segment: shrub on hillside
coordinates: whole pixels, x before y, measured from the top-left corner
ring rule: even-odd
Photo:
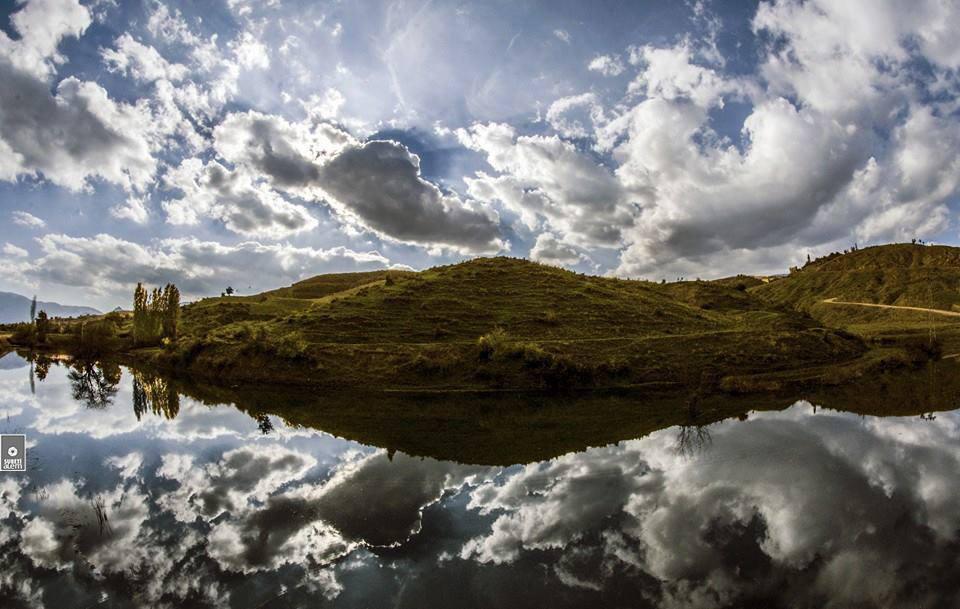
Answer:
[[[541,318],[541,322],[547,325],[558,325],[560,322],[559,317],[556,311],[552,310],[547,310],[542,314]]]
[[[104,319],[116,325],[120,325],[126,320],[126,316],[123,312],[117,311],[113,311],[108,313],[104,317]]]
[[[442,352],[421,353],[416,356],[410,365],[412,369],[425,376],[440,376],[447,375],[455,371],[461,367],[463,363],[459,355],[454,351],[440,351]]]
[[[499,352],[503,352],[509,343],[509,337],[506,331],[499,327],[496,328],[490,332],[482,336],[478,340],[478,344],[480,359],[485,360],[491,360]]]

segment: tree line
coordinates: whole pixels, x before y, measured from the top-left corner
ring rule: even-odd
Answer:
[[[133,323],[132,331],[134,343],[138,345],[154,345],[165,339],[172,341],[177,340],[180,309],[180,292],[174,284],[167,284],[163,289],[155,288],[149,293],[142,283],[138,283],[134,292]]]

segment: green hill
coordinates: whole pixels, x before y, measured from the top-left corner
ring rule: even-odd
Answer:
[[[789,370],[849,360],[863,353],[863,345],[853,337],[818,327],[811,318],[752,298],[744,285],[703,282],[665,284],[587,276],[521,259],[487,258],[422,271],[322,276],[257,296],[207,299],[184,308],[180,345],[168,358],[195,372],[245,380],[287,380],[322,385],[414,389],[551,389],[561,387],[626,386],[647,383],[714,383],[727,374]]]
[[[785,277],[749,288],[750,294],[772,306],[788,307],[810,315],[826,326],[845,329],[873,342],[884,344],[908,341],[927,344],[927,349],[953,355],[960,352],[960,248],[911,244],[893,244],[860,249],[815,260]]]
[[[893,244],[860,249],[845,254],[833,255],[814,261],[786,277],[750,288],[751,293],[768,302],[790,306],[808,312],[820,302],[827,299],[842,301],[951,310],[954,305],[960,305],[960,248],[903,244]]]

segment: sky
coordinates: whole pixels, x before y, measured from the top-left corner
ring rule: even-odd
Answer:
[[[308,1],[4,0],[0,10],[0,290],[106,309],[129,304],[135,283],[177,283],[187,299],[218,294],[229,284],[243,294],[278,287],[318,273],[434,266],[492,254],[522,257],[587,273],[656,280],[781,272],[807,258],[851,247],[915,239],[956,245],[960,179],[960,4],[945,0],[598,1]]]

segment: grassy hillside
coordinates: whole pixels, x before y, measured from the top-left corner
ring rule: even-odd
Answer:
[[[749,288],[752,294],[771,303],[787,305],[803,311],[811,311],[815,305],[826,299],[844,301],[920,307],[949,310],[955,305],[960,305],[960,248],[903,244],[895,244],[866,248],[817,260],[784,278]]]
[[[701,383],[730,373],[787,370],[856,358],[864,348],[855,338],[821,328],[809,317],[753,299],[741,283],[690,282],[666,285],[588,276],[519,259],[489,258],[412,273],[322,276],[257,296],[206,299],[184,308],[180,344],[161,356],[189,369],[224,378],[301,381],[316,384],[406,389],[551,389],[561,387],[625,386],[646,383]]]
[[[782,278],[749,288],[750,294],[774,306],[789,307],[808,314],[826,326],[845,329],[875,344],[912,343],[950,355],[960,353],[960,317],[948,314],[960,310],[960,248],[906,244],[892,244],[861,249],[816,260]],[[891,308],[871,307],[866,305],[886,305]],[[897,307],[913,307],[919,310]]]

